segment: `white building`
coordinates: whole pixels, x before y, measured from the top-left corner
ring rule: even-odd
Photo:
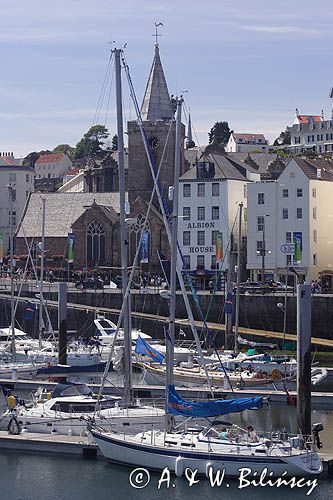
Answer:
[[[36,179],[40,179],[44,178],[48,179],[55,178],[61,178],[66,172],[72,168],[72,162],[66,154],[60,153],[50,153],[48,154],[44,154],[39,157],[35,164]]]
[[[232,132],[230,135],[228,142],[225,148],[226,152],[230,153],[235,152],[239,153],[240,152],[246,153],[255,151],[258,152],[269,153],[269,148],[268,143],[263,134],[238,133]]]
[[[331,281],[333,274],[333,238],[332,234],[333,206],[331,201],[333,197],[333,163],[322,159],[311,160],[300,158],[291,160],[277,180],[248,184],[248,215],[247,268],[251,274],[251,279],[256,280],[261,276],[264,267],[266,278],[280,278],[286,274],[286,269],[290,266],[295,267],[300,275],[304,275],[306,282],[320,278]],[[283,253],[289,248],[280,249],[283,244],[296,244],[299,251],[289,249],[289,253]]]
[[[228,260],[227,256],[231,243],[231,232],[237,241],[238,222],[237,217],[239,203],[244,203],[243,219],[246,220],[246,196],[247,176],[254,175],[253,179],[259,179],[258,174],[252,174],[244,168],[235,166],[226,156],[212,155],[208,154],[204,156],[180,178],[179,195],[179,226],[178,239],[186,267],[191,271],[197,271],[199,276],[203,271],[207,275],[216,269],[216,233],[221,231],[223,242],[223,270],[228,269]],[[243,234],[246,234],[246,227],[243,223]]]
[[[307,152],[314,152],[320,154],[324,153],[333,154],[333,119],[324,121],[323,116],[315,115],[307,115],[299,114],[297,108],[294,124],[290,127],[291,139],[291,145],[286,147],[289,151],[296,154]]]
[[[3,255],[7,255],[9,250],[10,218],[10,208],[9,191],[8,186],[12,186],[12,213],[13,235],[19,222],[25,206],[26,201],[30,193],[34,191],[34,171],[31,167],[19,165],[13,156],[2,156],[0,153],[0,234],[3,248],[2,249]]]
[[[64,174],[63,183],[58,190],[58,192],[78,192],[82,193],[84,192],[88,192],[88,187],[86,182],[85,177],[84,169],[73,169]]]

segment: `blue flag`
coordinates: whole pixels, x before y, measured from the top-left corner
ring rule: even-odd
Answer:
[[[228,291],[224,306],[224,314],[232,314],[233,306],[233,294],[229,292]]]
[[[159,352],[151,347],[149,343],[144,340],[139,336],[136,343],[135,352],[139,354],[142,354],[148,356],[153,359],[153,360],[162,364],[164,360],[164,355]]]
[[[33,319],[34,311],[35,313],[35,307],[33,303],[29,302],[27,302],[27,306],[26,307],[24,316],[24,320],[28,320],[28,321]]]

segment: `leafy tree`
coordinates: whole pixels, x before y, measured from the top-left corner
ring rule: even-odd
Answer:
[[[75,148],[67,144],[60,144],[53,149],[53,153],[61,153],[66,154],[71,160],[74,156],[75,152]]]
[[[96,155],[102,151],[102,147],[109,135],[108,129],[102,125],[96,125],[91,127],[81,140],[77,143],[75,153],[75,158],[77,159],[91,157]]]
[[[49,150],[42,150],[38,152],[35,151],[30,153],[25,157],[23,161],[23,165],[29,166],[33,168],[34,168],[36,162],[41,155],[51,153],[51,151]]]
[[[111,150],[113,151],[117,151],[118,149],[118,137],[116,133],[112,138]]]
[[[229,139],[231,132],[230,128],[229,127],[228,122],[224,121],[222,122],[216,122],[209,132],[209,144],[219,144],[225,146],[227,143]]]
[[[282,131],[279,136],[274,142],[274,146],[284,145],[288,145],[291,144],[291,136],[290,127],[288,127],[284,130],[286,131]]]

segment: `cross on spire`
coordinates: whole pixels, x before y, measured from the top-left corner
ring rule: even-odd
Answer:
[[[162,22],[155,22],[155,34],[151,35],[155,37],[155,45],[158,46],[158,37],[160,37],[163,35],[159,33],[158,32],[158,27],[163,26],[164,26]]]

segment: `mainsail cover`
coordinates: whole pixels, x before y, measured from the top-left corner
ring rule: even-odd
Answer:
[[[168,413],[185,416],[186,417],[212,417],[239,412],[249,409],[260,409],[263,405],[263,397],[245,398],[241,398],[225,400],[217,400],[201,402],[188,402],[182,399],[176,391],[174,385],[168,385]]]

